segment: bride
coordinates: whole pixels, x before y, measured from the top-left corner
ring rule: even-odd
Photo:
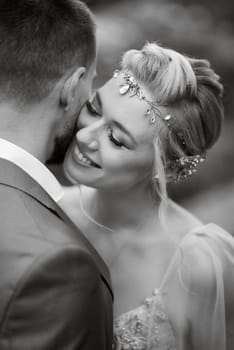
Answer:
[[[217,350],[234,349],[234,242],[231,236],[215,224],[204,224],[168,198],[165,184],[172,181],[182,181],[198,169],[201,162],[205,160],[208,149],[215,143],[219,136],[223,117],[222,98],[222,86],[208,61],[186,57],[173,50],[163,48],[154,43],[148,43],[140,50],[130,50],[123,55],[121,70],[115,71],[113,77],[86,104],[79,117],[77,134],[66,156],[64,167],[66,175],[74,185],[65,189],[65,194],[61,204],[67,213],[97,249],[110,268],[115,296],[114,349],[145,350]]]

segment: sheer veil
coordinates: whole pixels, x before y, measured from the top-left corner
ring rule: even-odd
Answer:
[[[188,350],[188,342],[185,341],[188,331],[192,349],[195,343],[195,349],[208,350],[230,350],[234,348],[234,332],[228,324],[232,324],[232,329],[234,324],[230,310],[234,308],[234,239],[230,234],[218,226],[212,223],[204,225],[190,213],[171,201],[169,206],[185,219],[191,223],[191,229],[182,237],[175,237],[178,243],[178,246],[161,283],[160,289],[177,342],[177,350]],[[148,349],[152,349],[150,342],[154,331],[152,327],[149,327],[149,338]],[[175,329],[174,324],[180,325]],[[186,325],[190,326],[186,330]]]

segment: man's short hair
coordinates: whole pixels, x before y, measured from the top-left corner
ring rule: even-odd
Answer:
[[[79,66],[89,68],[95,57],[96,51],[95,27],[92,15],[85,4],[77,0],[0,0],[0,99],[12,99],[23,105],[27,105],[39,102],[51,92],[56,82],[71,70]]]

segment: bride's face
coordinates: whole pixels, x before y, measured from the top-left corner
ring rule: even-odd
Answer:
[[[143,182],[148,182],[152,174],[152,170],[154,159],[154,150],[153,141],[155,137],[155,131],[157,123],[150,124],[149,119],[143,116],[147,109],[147,103],[135,97],[131,97],[128,93],[125,95],[120,95],[119,91],[120,83],[124,84],[124,80],[121,76],[117,79],[111,78],[96,94],[91,102],[87,102],[80,115],[78,123],[78,131],[66,156],[64,164],[65,173],[72,183],[78,183],[101,189],[115,191],[124,191]]]

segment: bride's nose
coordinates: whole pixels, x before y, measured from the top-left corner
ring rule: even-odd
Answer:
[[[85,149],[87,149],[91,151],[96,151],[98,148],[99,143],[98,140],[100,132],[100,131],[103,127],[103,122],[100,120],[97,121],[79,130],[76,135],[76,139],[78,143],[78,144],[82,145]]]

